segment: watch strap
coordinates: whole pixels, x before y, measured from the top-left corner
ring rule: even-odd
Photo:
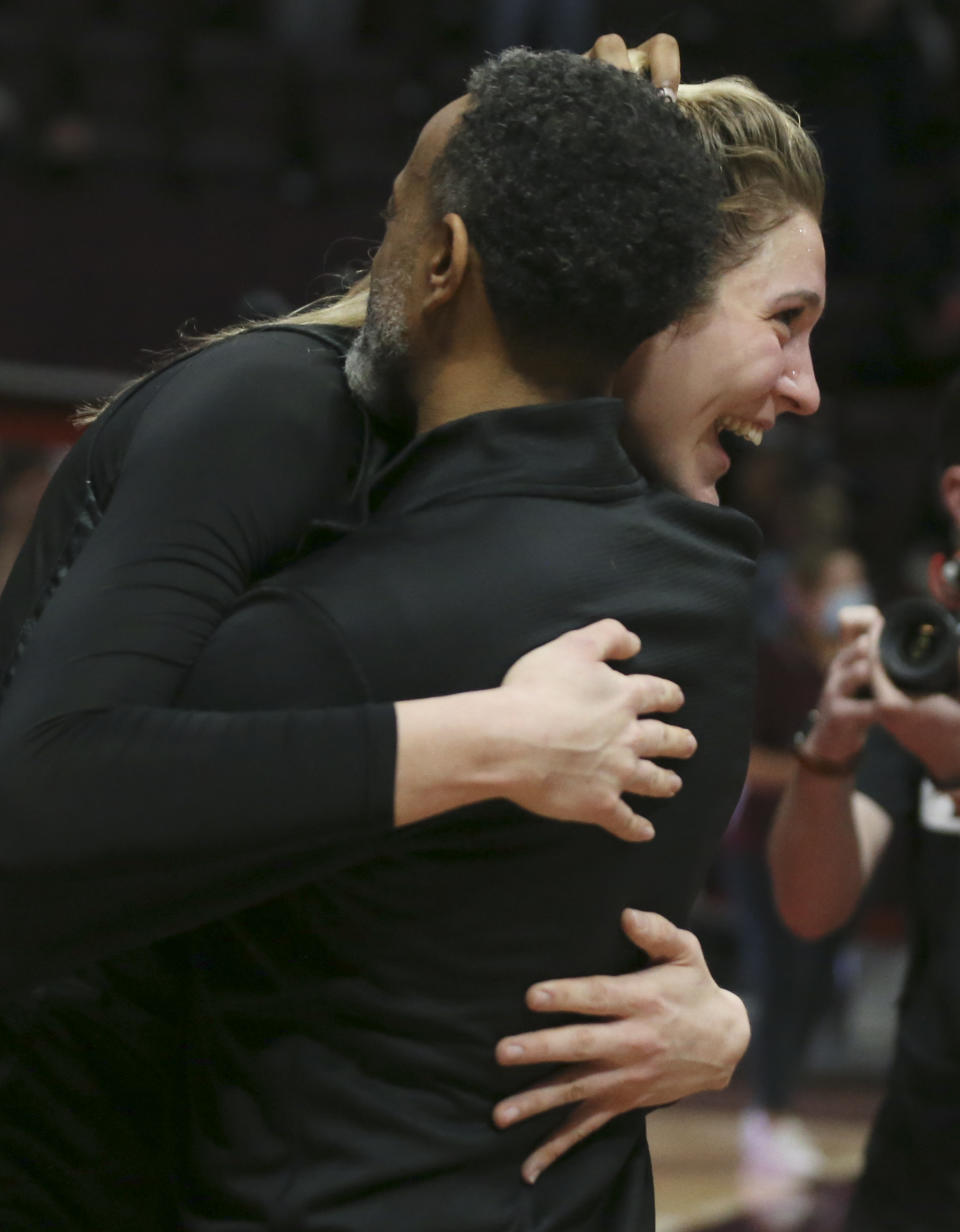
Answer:
[[[844,777],[853,774],[860,760],[861,750],[841,762],[809,752],[805,747],[808,736],[819,718],[819,711],[812,710],[799,730],[795,733],[792,743],[792,752],[799,764],[812,773],[829,777]],[[956,783],[960,788],[960,779]]]

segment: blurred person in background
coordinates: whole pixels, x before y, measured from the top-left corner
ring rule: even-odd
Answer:
[[[777,904],[787,925],[799,936],[815,940],[850,920],[895,829],[906,833],[910,951],[908,973],[900,998],[896,1047],[881,1107],[871,1130],[864,1169],[856,1187],[847,1226],[853,1232],[955,1232],[960,1208],[960,719],[960,699],[942,692],[910,697],[892,683],[878,655],[882,617],[872,608],[851,608],[842,615],[848,643],[832,660],[811,724],[797,735],[795,766],[771,831],[769,853]],[[960,387],[955,380],[942,400],[940,434],[940,495],[952,524],[954,541],[960,533]],[[955,570],[940,557],[933,560],[929,576],[932,596],[956,614],[960,606]]]
[[[832,999],[834,963],[842,937],[838,932],[814,943],[798,939],[784,925],[776,909],[766,854],[767,840],[776,805],[793,772],[792,737],[818,699],[826,670],[840,645],[839,609],[872,601],[862,559],[850,549],[816,543],[794,557],[781,584],[783,619],[777,634],[760,639],[757,698],[753,743],[744,797],[724,842],[723,879],[731,900],[751,1009],[752,1043],[747,1057],[753,1102],[742,1118],[740,1142],[742,1178],[762,1198],[771,1192],[769,1182],[802,1182],[816,1176],[824,1162],[822,1154],[793,1111],[811,1036]]]

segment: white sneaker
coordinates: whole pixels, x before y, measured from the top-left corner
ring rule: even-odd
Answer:
[[[804,1180],[812,1179],[821,1173],[825,1164],[824,1155],[800,1120],[794,1117],[782,1116],[772,1117],[763,1109],[750,1109],[742,1114],[740,1125],[740,1160],[742,1169],[750,1173]]]

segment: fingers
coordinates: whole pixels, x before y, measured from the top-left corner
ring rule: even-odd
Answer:
[[[862,634],[837,653],[830,665],[817,707],[817,719],[803,743],[807,751],[838,763],[854,757],[863,746],[869,726],[877,719],[877,705],[872,692],[872,673],[867,634]]]
[[[585,810],[582,820],[607,830],[612,836],[625,841],[638,842],[651,840],[655,835],[655,830],[649,819],[635,813],[623,799],[610,793],[605,804],[595,807],[588,816]],[[635,794],[654,795],[654,792],[639,792]],[[651,769],[656,770],[662,769],[651,765]],[[673,794],[671,791],[662,794]]]
[[[852,699],[858,688],[870,683],[871,665],[868,637],[863,635],[837,653],[830,671],[830,688],[833,693]]]
[[[630,631],[619,621],[608,618],[565,634],[559,640],[567,640],[583,648],[589,656],[598,660],[621,660],[631,658],[639,652],[641,643],[639,637]]]
[[[634,711],[638,714],[656,712],[674,712],[684,704],[684,696],[681,689],[671,681],[655,676],[640,674],[635,674],[628,677],[629,694]]]
[[[566,1121],[546,1139],[527,1159],[522,1166],[522,1177],[528,1184],[534,1184],[543,1171],[573,1147],[607,1123],[613,1116],[613,1110],[601,1108],[594,1109],[588,1104],[584,1104],[572,1111]]]
[[[645,796],[651,798],[671,798],[679,792],[682,786],[682,780],[676,772],[645,759],[639,759],[636,763],[634,773],[623,789],[631,794]]]
[[[494,1123],[500,1128],[504,1128],[568,1103],[579,1102],[605,1090],[616,1084],[618,1072],[601,1065],[584,1064],[564,1067],[559,1073],[538,1082],[522,1091],[499,1102],[493,1110]]]
[[[838,615],[841,642],[845,646],[851,643],[862,634],[867,632],[876,622],[880,614],[878,609],[871,605],[849,605],[840,609]]]
[[[621,925],[625,935],[654,961],[663,962],[690,960],[703,962],[702,948],[694,933],[679,928],[666,918],[656,913],[627,908],[621,914]]]
[[[863,639],[867,643],[869,658],[868,663],[870,671],[869,678],[870,687],[874,698],[881,709],[910,707],[909,697],[891,681],[883,666],[879,651],[879,643],[883,628],[882,618],[875,621]]]
[[[639,1007],[636,982],[643,973],[632,972],[621,976],[600,975],[543,981],[533,985],[527,990],[526,1001],[528,1008],[537,1012],[562,1012],[610,1018],[625,1016],[636,1012]],[[543,1060],[566,1061],[581,1060],[609,1054],[609,1031],[599,1031],[593,1023],[552,1028],[503,1040],[505,1064],[532,1064]],[[522,1054],[515,1051],[517,1046],[523,1049]]]
[[[873,666],[870,676],[870,688],[880,713],[884,713],[890,709],[901,710],[910,707],[910,698],[892,682],[878,660]]]
[[[498,1064],[505,1067],[551,1063],[573,1064],[586,1062],[609,1056],[611,1049],[610,1032],[602,1029],[609,1024],[577,1023],[506,1037],[498,1042],[495,1055]],[[602,1002],[603,993],[595,991],[583,994],[582,1001],[596,1005]],[[557,1082],[552,1077],[531,1090],[541,1091],[542,1086]],[[578,1012],[604,1014],[610,1012],[599,1008]],[[572,995],[569,990],[559,989],[559,998]],[[535,993],[532,988],[527,995],[528,1005]],[[601,980],[605,977],[584,977],[583,984],[594,978]],[[558,981],[557,984],[578,983],[582,981]],[[552,1004],[549,1007],[552,1013],[556,1007]]]
[[[598,60],[611,64],[624,71],[631,71],[631,65],[625,41],[621,36],[614,34],[607,34],[599,37],[589,51],[585,53],[585,58],[589,60]]]
[[[638,757],[649,758],[665,757],[669,758],[684,759],[691,757],[698,747],[692,732],[687,729],[658,720],[644,719],[635,721],[630,734],[630,746]]]
[[[831,714],[842,720],[872,721],[875,709],[873,697],[873,668],[870,652],[868,635],[860,635],[856,640],[839,651],[830,667],[822,701],[820,708],[823,712],[825,703]],[[857,696],[866,692],[868,696]]]
[[[660,32],[627,53],[632,66],[637,71],[648,70],[653,85],[676,102],[681,76],[681,61],[679,44],[673,36]]]

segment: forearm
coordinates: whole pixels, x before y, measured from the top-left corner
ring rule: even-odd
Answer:
[[[394,825],[401,826],[484,799],[510,795],[517,782],[518,742],[509,701],[498,688],[482,691],[402,702],[395,705],[397,724],[397,761],[394,806]]]
[[[854,912],[886,837],[883,825],[863,826],[856,814],[864,810],[882,816],[882,811],[865,796],[855,794],[853,775],[833,777],[814,773],[798,764],[778,806],[768,844],[768,854],[778,909],[789,927],[798,935],[809,938],[819,937],[842,925]]]
[[[790,779],[795,763],[790,753],[783,750],[755,744],[751,747],[747,778],[748,786],[753,790],[767,792],[781,792]]]
[[[394,741],[392,706],[281,714],[207,714],[134,707],[72,716],[4,743],[0,764],[0,925],[17,942],[0,951],[0,988],[24,987],[87,962],[199,925],[296,887],[338,865],[357,842],[386,833],[390,827]]]

